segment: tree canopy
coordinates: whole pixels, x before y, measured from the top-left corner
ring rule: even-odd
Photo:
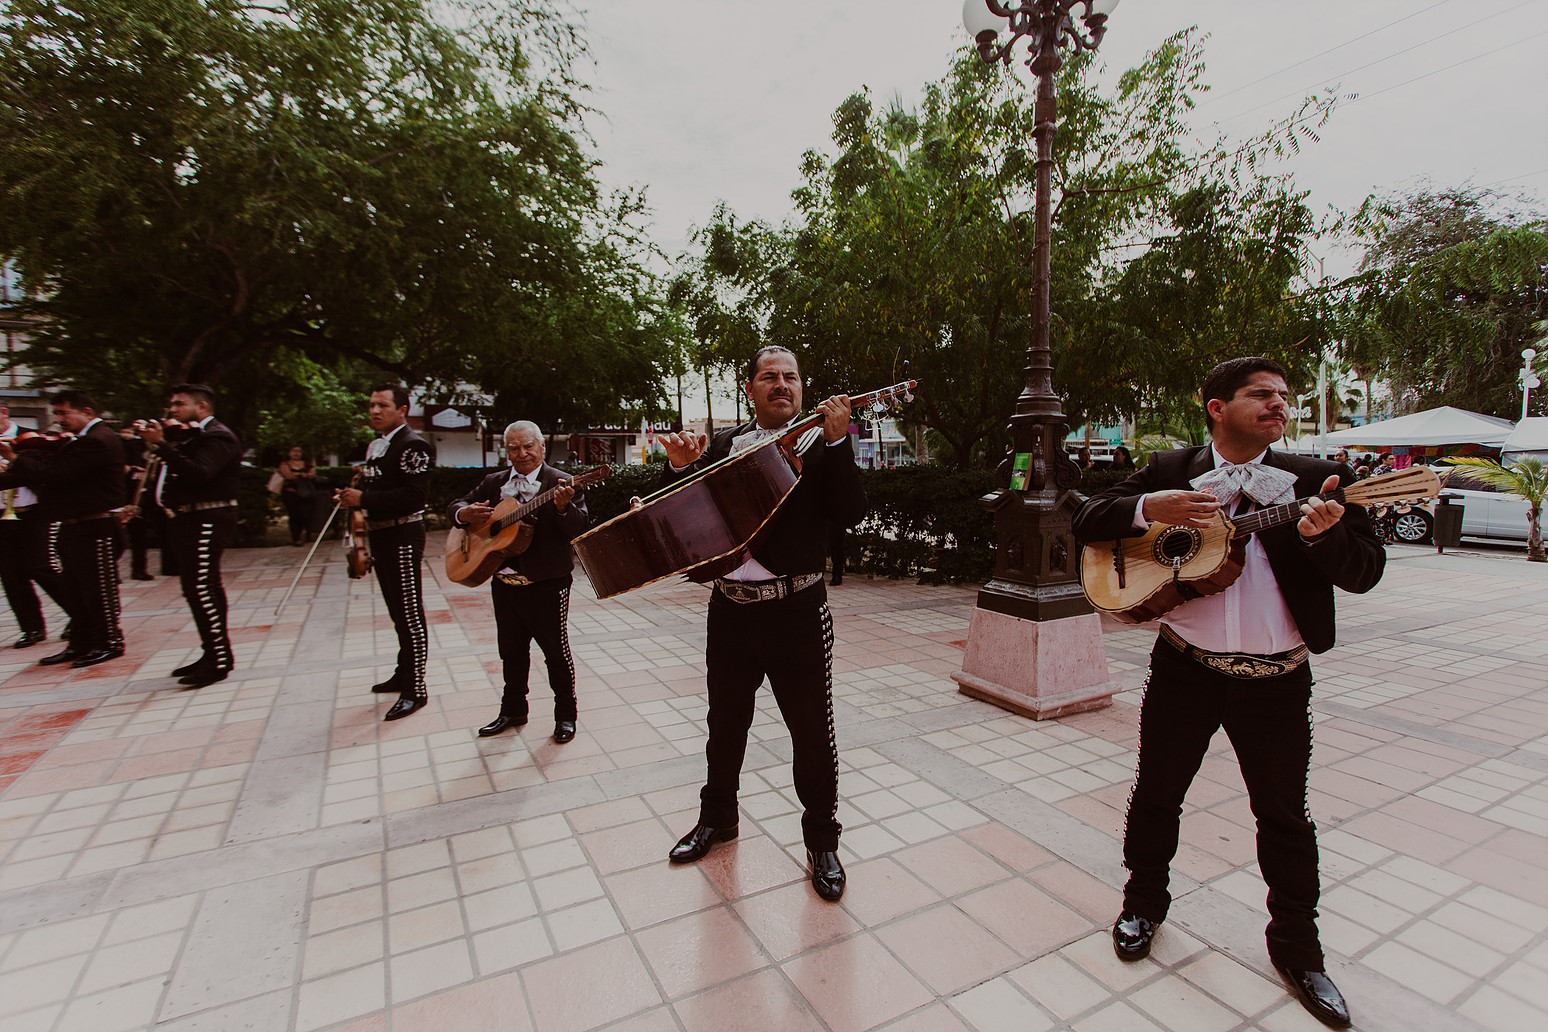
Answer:
[[[712,327],[742,327],[715,339],[722,361],[734,361],[766,339],[798,350],[815,391],[883,387],[908,375],[922,382],[904,417],[940,433],[963,466],[982,453],[999,458],[999,440],[1024,382],[1033,274],[1035,161],[1033,93],[1015,75],[963,48],[944,79],[928,86],[919,109],[877,108],[862,90],[834,111],[834,156],[810,150],[803,158],[797,222],[779,230],[741,225],[721,206],[700,238],[704,257],[690,256],[690,276],[718,267],[716,253],[732,253],[742,282],[733,306],[710,307]],[[1303,371],[1322,345],[1321,321],[1291,293],[1314,222],[1287,177],[1258,175],[1261,159],[1299,144],[1329,108],[1322,100],[1237,147],[1189,145],[1182,117],[1204,88],[1201,44],[1192,30],[1172,36],[1104,93],[1089,55],[1072,56],[1057,75],[1058,119],[1054,150],[1052,313],[1056,384],[1073,423],[1154,409],[1171,422],[1211,363],[1248,350],[1272,355]]]
[[[654,408],[660,400],[655,283],[638,263],[640,197],[602,195],[579,129],[580,88],[569,72],[582,43],[546,0],[272,0],[10,0],[0,20],[0,247],[35,294],[25,307],[42,321],[24,361],[46,380],[80,385],[131,411],[157,405],[169,382],[207,381],[252,422],[263,398],[375,370],[450,399],[469,381],[497,397],[497,409],[546,422],[581,424]]]

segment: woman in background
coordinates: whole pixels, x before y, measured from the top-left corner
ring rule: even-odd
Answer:
[[[308,536],[316,495],[315,469],[312,463],[304,458],[302,447],[293,445],[289,450],[287,459],[279,465],[278,470],[284,482],[281,492],[281,500],[286,510],[293,545],[302,545]]]

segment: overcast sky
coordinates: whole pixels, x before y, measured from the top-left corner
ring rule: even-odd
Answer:
[[[1191,0],[1122,0],[1099,54],[1112,74],[1132,66],[1171,33],[1195,24],[1206,32],[1206,79],[1214,88],[1196,114],[1201,134],[1248,133],[1293,110],[1307,92],[1336,84],[1359,99],[1344,103],[1315,143],[1288,164],[1315,211],[1356,206],[1370,192],[1409,188],[1425,177],[1440,187],[1470,182],[1548,199],[1548,0],[1505,0],[1493,5],[1457,0]],[[851,93],[866,86],[879,106],[898,96],[908,107],[917,104],[923,85],[944,76],[955,50],[965,43],[960,0],[580,0],[595,66],[586,70],[600,116],[591,122],[605,185],[647,187],[657,244],[671,256],[686,248],[689,225],[705,223],[718,200],[740,216],[778,224],[793,212],[789,193],[800,184],[799,159],[806,148],[831,151],[832,110]],[[1325,246],[1328,274],[1351,272],[1351,259]]]

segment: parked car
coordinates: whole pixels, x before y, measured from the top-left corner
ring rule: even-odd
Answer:
[[[1455,497],[1450,504],[1464,506],[1461,536],[1469,538],[1526,542],[1528,534],[1528,504],[1521,496],[1487,485],[1467,475],[1466,469],[1455,469],[1446,481],[1445,491]],[[1423,544],[1432,542],[1434,502],[1396,514],[1393,524],[1393,536],[1404,543]],[[1449,468],[1442,459],[1433,464],[1438,474]]]

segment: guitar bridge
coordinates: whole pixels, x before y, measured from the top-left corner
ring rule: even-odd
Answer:
[[[1126,588],[1126,562],[1122,547],[1122,538],[1114,541],[1112,545],[1113,565],[1118,578],[1118,585],[1120,589]]]

